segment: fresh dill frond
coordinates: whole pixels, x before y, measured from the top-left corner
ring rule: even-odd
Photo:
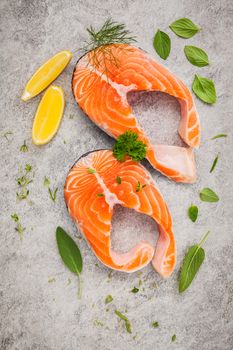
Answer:
[[[15,226],[15,230],[18,234],[21,241],[22,240],[23,234],[23,232],[25,229],[22,225],[20,221],[19,216],[15,213],[11,215],[12,220],[17,223],[16,228]]]
[[[116,141],[114,146],[113,147],[113,154],[117,159],[119,161],[125,161],[126,156],[130,156],[134,161],[140,161],[144,159],[146,157],[147,147],[142,141],[138,140],[138,134],[132,131],[126,131],[126,132],[119,136]]]
[[[91,26],[87,30],[89,35],[89,39],[81,49],[84,54],[91,52],[88,64],[91,64],[97,70],[101,65],[103,68],[103,72],[108,78],[109,70],[109,66],[118,66],[119,63],[112,50],[112,45],[123,44],[129,45],[134,42],[136,42],[136,38],[125,28],[125,24],[116,22],[109,18],[105,22],[101,28],[97,30]],[[123,46],[121,50],[126,50]]]
[[[49,186],[48,191],[51,199],[55,204],[56,198],[56,196],[58,189],[57,187],[53,192],[52,190]]]

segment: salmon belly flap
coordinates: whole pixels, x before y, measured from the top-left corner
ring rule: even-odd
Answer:
[[[169,178],[177,182],[192,183],[196,181],[196,170],[193,149],[199,146],[200,140],[200,122],[192,96],[188,88],[164,67],[149,56],[147,53],[140,49],[129,45],[121,44],[107,45],[117,63],[113,65],[112,60],[103,60],[100,50],[96,52],[92,51],[83,56],[77,63],[73,76],[72,83],[73,93],[77,102],[91,120],[112,137],[116,138],[127,130],[131,130],[137,133],[139,137],[148,146],[147,158],[153,167]],[[180,104],[181,110],[181,116],[178,129],[180,136],[188,147],[182,147],[166,145],[159,145],[151,141],[146,135],[143,129],[139,124],[137,118],[133,113],[132,109],[127,100],[127,93],[131,91],[161,91],[177,98]],[[96,67],[96,58],[98,63]]]
[[[110,150],[101,150],[88,153],[79,159],[69,172],[66,181],[64,191],[65,199],[70,215],[84,236],[97,257],[105,265],[113,269],[130,273],[142,268],[151,262],[157,272],[164,277],[168,277],[174,270],[176,261],[176,248],[175,241],[172,229],[172,222],[170,214],[165,202],[154,181],[146,169],[140,164],[129,159],[124,162],[118,162]],[[117,204],[132,209],[140,213],[145,214],[153,218],[159,229],[159,237],[156,247],[145,241],[141,241],[127,253],[119,254],[112,249],[111,244],[111,224],[114,205]],[[138,191],[137,186],[138,182],[146,185]],[[121,180],[121,184],[116,181],[117,175]]]

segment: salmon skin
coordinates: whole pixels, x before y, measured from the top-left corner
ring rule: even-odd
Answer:
[[[99,150],[83,155],[76,163],[69,172],[65,183],[64,192],[65,199],[69,213],[93,250],[98,259],[107,266],[113,269],[130,273],[142,268],[151,262],[158,273],[164,277],[168,277],[174,269],[176,261],[176,254],[175,241],[172,229],[172,222],[170,214],[166,204],[154,181],[149,173],[142,165],[127,158],[125,162],[118,162],[110,150]],[[144,240],[126,253],[118,254],[111,249],[111,222],[115,203],[147,215],[154,219],[158,226],[159,230],[159,236],[156,248]],[[138,191],[138,181],[145,186]],[[115,180],[118,175],[121,180],[120,184]]]
[[[126,44],[114,44],[105,46],[109,53],[109,57],[106,61],[101,50],[94,50],[81,57],[74,70],[72,81],[72,87],[74,96],[77,102],[91,120],[112,137],[116,138],[127,130],[131,130],[135,132],[139,135],[139,139],[145,143],[148,147],[147,158],[153,167],[169,178],[177,182],[192,183],[196,181],[196,170],[194,157],[192,149],[199,146],[200,138],[200,123],[194,102],[191,94],[187,87],[164,67],[149,56],[147,53],[140,49]],[[182,139],[189,147],[183,147],[164,145],[158,145],[147,137],[139,124],[135,115],[133,115],[132,109],[127,100],[127,93],[131,91],[159,91],[164,92],[177,98],[180,103],[181,109],[181,116],[178,131]],[[113,64],[113,56],[116,63]]]

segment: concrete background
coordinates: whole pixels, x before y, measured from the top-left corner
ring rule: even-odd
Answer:
[[[23,350],[32,349],[54,350],[59,349],[129,349],[229,350],[233,348],[232,192],[232,88],[233,72],[232,68],[233,6],[232,0],[139,1],[115,0],[24,1],[0,0],[1,79],[0,88],[1,137],[0,178],[1,193],[0,202],[0,350],[17,349]],[[142,286],[138,294],[133,294],[129,291],[139,283],[138,273],[128,275],[116,272],[109,278],[109,270],[99,263],[85,242],[80,236],[67,213],[63,197],[63,186],[68,169],[81,154],[90,150],[112,146],[113,141],[94,125],[78,108],[73,98],[70,85],[72,71],[79,54],[75,54],[72,62],[56,82],[64,88],[67,106],[58,135],[46,146],[39,148],[31,143],[31,128],[34,115],[41,95],[24,104],[20,99],[26,81],[40,64],[60,50],[67,49],[75,51],[87,37],[85,28],[91,24],[98,27],[109,16],[124,23],[138,37],[138,45],[152,54],[158,61],[162,61],[155,53],[152,44],[153,35],[158,28],[169,33],[172,41],[171,55],[164,64],[181,78],[190,87],[195,73],[215,79],[218,100],[215,106],[208,106],[195,98],[202,125],[202,141],[200,149],[196,153],[199,180],[193,185],[175,184],[159,174],[146,163],[164,196],[173,217],[178,253],[177,267],[172,277],[165,281],[149,266],[142,270]],[[141,93],[129,97],[135,111],[143,121],[146,129],[155,142],[179,143],[176,130],[179,107],[174,99],[156,94]],[[58,254],[55,239],[56,225],[62,225],[78,242],[84,258],[84,289],[81,301],[77,299],[77,278],[64,267]],[[178,295],[177,282],[179,268],[185,252],[189,246],[197,242],[208,229],[212,231],[205,245],[206,259],[191,287],[182,295]],[[151,232],[151,223],[125,211],[118,210],[114,219],[113,243],[119,251],[127,244],[131,246],[142,236],[147,237],[146,229]],[[33,183],[29,185],[31,205],[25,201],[16,204],[17,178],[19,174],[19,168],[30,162],[35,172]],[[189,40],[178,38],[168,29],[169,23],[181,17],[189,17],[202,27],[202,31]],[[211,66],[203,68],[194,67],[185,58],[183,48],[185,44],[201,46],[209,54]],[[220,201],[215,204],[200,202],[197,191],[208,185],[220,195]],[[114,313],[115,309],[126,312],[132,324],[133,334],[128,334]],[[15,224],[9,216],[17,212],[25,229],[22,242],[14,230]],[[50,177],[52,189],[58,187],[57,202],[53,204],[43,183],[44,176]],[[187,217],[187,209],[191,203],[197,204],[201,214],[194,225]],[[221,157],[213,174],[208,173],[213,160],[219,152]],[[211,137],[221,132],[228,133],[228,138],[211,141]],[[104,300],[109,293],[114,299],[107,312]],[[18,151],[25,139],[30,150],[26,153]],[[151,327],[151,321],[158,321],[160,326],[155,329]],[[3,134],[8,131],[14,132],[7,141]],[[135,237],[131,228],[135,226],[139,228]],[[175,333],[178,339],[171,344],[171,337]],[[154,127],[147,123],[149,117],[153,119]]]

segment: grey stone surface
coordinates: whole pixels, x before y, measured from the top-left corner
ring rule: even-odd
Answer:
[[[0,217],[0,350],[17,349],[69,350],[78,349],[129,349],[229,350],[233,348],[233,333],[232,174],[232,112],[233,108],[232,91],[233,72],[232,68],[233,0],[185,0],[179,1],[115,0],[53,0],[0,0],[0,41],[1,45],[0,114],[1,137],[0,178],[1,202]],[[172,277],[164,281],[150,266],[142,270],[143,289],[137,294],[130,293],[131,289],[139,283],[138,273],[128,274],[115,272],[108,278],[109,270],[99,263],[83,239],[78,238],[79,234],[67,213],[63,197],[63,186],[68,169],[81,154],[90,150],[112,146],[113,141],[94,125],[78,108],[73,98],[70,86],[72,71],[79,54],[75,54],[72,62],[56,82],[64,88],[66,99],[66,109],[60,129],[56,137],[48,145],[38,148],[31,143],[31,128],[34,115],[41,95],[24,104],[20,99],[26,81],[40,64],[55,53],[66,48],[74,52],[87,37],[85,28],[90,25],[99,26],[110,15],[116,20],[125,22],[138,38],[138,45],[149,52],[160,61],[153,49],[152,38],[158,28],[169,32],[172,42],[172,50],[170,56],[164,64],[181,78],[190,87],[195,73],[215,79],[218,98],[216,105],[208,106],[195,98],[202,125],[202,141],[200,149],[196,153],[199,180],[193,185],[177,184],[160,175],[146,163],[168,204],[173,218],[178,254],[177,267]],[[179,143],[176,128],[179,107],[174,99],[156,94],[141,93],[129,97],[135,111],[145,123],[145,128],[157,142]],[[77,279],[64,267],[58,254],[55,239],[56,225],[62,225],[76,240],[81,248],[84,260],[84,288],[82,300],[77,299]],[[205,245],[206,259],[191,287],[182,295],[178,295],[177,284],[178,270],[187,247],[198,241],[207,230],[211,230],[211,234]],[[121,251],[127,244],[132,246],[136,240],[151,233],[151,221],[145,221],[143,234],[137,217],[123,210],[117,212],[114,222],[114,246]],[[31,204],[24,202],[16,203],[17,179],[19,175],[19,168],[29,162],[35,171],[33,183],[29,185]],[[180,17],[190,17],[204,29],[190,40],[184,40],[175,36],[168,27],[171,22]],[[186,59],[182,51],[185,44],[192,44],[204,48],[209,54],[211,65],[202,69],[192,66]],[[212,188],[220,195],[220,201],[215,204],[200,202],[198,192],[204,185]],[[115,309],[126,312],[132,323],[133,335],[126,333],[124,326],[113,313]],[[22,243],[14,230],[15,226],[9,215],[17,212],[25,228]],[[53,189],[58,187],[57,200],[54,205],[42,183],[45,175],[51,179]],[[199,206],[200,215],[195,225],[187,218],[187,209],[192,202]],[[220,159],[215,171],[210,175],[209,170],[214,158],[219,152]],[[211,136],[224,132],[228,133],[228,138],[210,141]],[[109,293],[114,299],[107,312],[104,300]],[[30,151],[22,154],[19,149],[25,139]],[[135,236],[129,227],[131,223],[140,228]],[[151,326],[151,321],[158,321],[160,326],[154,330]],[[8,131],[12,131],[8,141],[2,135]],[[172,334],[177,334],[177,340],[171,344]],[[99,327],[95,320],[101,321],[104,325]],[[55,282],[48,283],[49,278],[55,278]],[[153,119],[154,127],[148,121]],[[69,114],[75,114],[71,120]]]

